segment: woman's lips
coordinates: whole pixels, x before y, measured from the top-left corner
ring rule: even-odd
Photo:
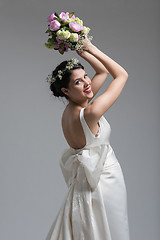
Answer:
[[[91,88],[92,87],[88,87],[84,92],[86,93],[90,93],[92,91]]]

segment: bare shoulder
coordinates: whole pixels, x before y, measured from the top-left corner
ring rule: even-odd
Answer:
[[[81,106],[78,106],[73,108],[68,105],[67,105],[65,109],[64,110],[63,114],[62,115],[62,123],[66,122],[68,120],[73,121],[78,120],[80,111],[81,110]]]

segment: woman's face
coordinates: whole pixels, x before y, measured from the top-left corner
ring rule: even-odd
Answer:
[[[80,69],[76,69],[72,70],[72,75],[71,75],[69,84],[68,88],[64,88],[62,89],[64,93],[68,96],[71,101],[78,102],[82,102],[83,100],[90,99],[93,97],[93,93],[91,87],[91,81],[87,74],[83,69],[79,68]]]

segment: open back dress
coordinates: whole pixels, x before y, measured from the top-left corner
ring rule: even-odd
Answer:
[[[68,187],[68,191],[65,198],[49,231],[46,240],[130,240],[128,218],[127,193],[123,173],[119,162],[110,144],[109,138],[110,140],[111,129],[110,125],[103,115],[99,120],[99,129],[98,134],[94,135],[89,128],[84,118],[84,107],[80,111],[80,119],[86,139],[86,145],[80,149],[72,149],[74,148],[65,149],[59,162],[65,180]]]

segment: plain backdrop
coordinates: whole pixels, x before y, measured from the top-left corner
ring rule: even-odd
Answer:
[[[121,165],[125,179],[128,195],[129,220],[131,240],[160,240],[160,210],[159,206],[160,200],[159,182],[160,178],[160,135],[159,129],[160,111],[159,107],[160,99],[159,59],[160,55],[159,45],[160,39],[159,34],[160,4],[158,0],[149,1],[139,0],[130,1],[124,0],[101,0],[97,1],[85,0],[78,1],[74,0],[67,1],[35,0],[0,0],[0,7],[0,240],[44,240],[67,192],[67,187],[64,181],[59,164],[59,160],[64,149],[68,147],[63,135],[61,127],[61,115],[68,102],[57,99],[53,96],[45,79],[60,62],[73,57],[77,57],[85,67],[90,79],[95,73],[90,65],[73,51],[60,55],[58,51],[47,49],[44,45],[49,35],[45,34],[48,24],[46,19],[52,12],[73,11],[83,21],[85,26],[91,27],[90,34],[93,38],[92,43],[126,69],[129,75],[128,80],[119,98],[104,115],[110,124],[112,129],[110,142]],[[103,93],[113,79],[110,74],[99,93]]]

